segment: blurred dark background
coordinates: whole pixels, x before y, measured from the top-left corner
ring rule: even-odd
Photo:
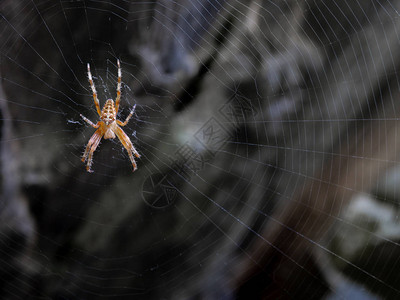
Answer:
[[[330,299],[396,299],[400,296],[399,257],[400,225],[398,221],[398,147],[400,3],[392,0],[344,1],[257,1],[204,0],[188,1],[21,1],[2,0],[0,4],[0,109],[1,113],[0,298],[5,299],[203,299]],[[90,62],[101,105],[116,95],[117,59],[122,61],[122,95],[119,119],[123,121],[136,104],[135,116],[124,129],[142,156],[137,162],[138,170],[133,174],[127,153],[118,141],[103,141],[94,154],[93,173],[87,173],[80,159],[87,141],[94,132],[78,115],[83,114],[94,122],[98,120],[87,78],[86,64]]]

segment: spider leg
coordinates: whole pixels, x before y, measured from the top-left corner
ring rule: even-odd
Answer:
[[[99,128],[98,130],[96,130],[94,134],[93,134],[89,140],[85,149],[85,151],[81,159],[82,162],[85,162],[87,158],[89,151],[90,148],[94,142],[98,135],[101,135],[101,132]]]
[[[102,128],[98,128],[95,132],[90,139],[87,145],[84,153],[81,160],[84,162],[87,160],[87,164],[86,169],[88,172],[92,172],[91,169],[93,153],[95,151],[99,144],[101,140],[104,133],[103,132]]]
[[[132,116],[135,110],[136,105],[136,103],[128,116],[124,122],[122,122],[119,120],[116,121],[118,125],[123,126],[127,125],[127,124]]]
[[[118,70],[118,74],[117,91],[117,96],[115,102],[115,108],[117,114],[118,112],[119,106],[121,94],[121,79],[122,75],[121,71],[120,62],[118,58],[117,62]]]
[[[99,123],[101,122],[99,122],[96,124],[95,124],[87,118],[81,114],[80,115],[83,119],[85,121],[94,128],[99,128],[100,124]]]
[[[137,152],[129,138],[123,130],[118,126],[116,126],[114,130],[115,134],[116,134],[120,141],[127,151],[130,159],[133,166],[133,170],[134,172],[137,168],[137,166],[133,155],[135,155],[138,159],[140,156],[141,155]]]
[[[90,70],[90,66],[88,62],[87,66],[88,72],[88,77],[91,89],[92,89],[94,102],[95,102],[96,109],[99,115],[100,116],[101,116],[101,112],[98,98],[97,97],[97,93],[93,80],[92,75]]]

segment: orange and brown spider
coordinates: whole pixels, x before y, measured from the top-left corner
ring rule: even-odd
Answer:
[[[95,124],[81,114],[80,116],[92,127],[97,129],[90,139],[87,145],[81,160],[84,162],[87,160],[86,171],[92,172],[91,167],[93,154],[100,142],[102,138],[107,139],[113,139],[116,135],[127,151],[133,166],[133,172],[137,169],[136,163],[133,154],[138,158],[140,157],[139,153],[137,152],[129,138],[123,130],[118,126],[125,126],[133,115],[135,107],[135,105],[124,122],[116,119],[119,107],[121,92],[121,69],[119,60],[117,59],[118,71],[117,96],[115,102],[111,99],[107,100],[102,110],[100,110],[99,101],[97,97],[97,94],[91,73],[89,64],[87,64],[89,82],[93,93],[93,97],[97,112],[101,119]]]

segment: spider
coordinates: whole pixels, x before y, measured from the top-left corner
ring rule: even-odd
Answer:
[[[93,172],[91,169],[93,154],[100,142],[102,138],[107,139],[113,139],[116,135],[127,151],[133,167],[134,172],[137,168],[137,167],[133,154],[139,159],[140,155],[136,150],[129,138],[120,126],[126,126],[133,114],[135,109],[136,104],[124,122],[122,122],[116,118],[119,108],[121,93],[121,72],[120,61],[117,60],[118,71],[117,94],[115,101],[115,107],[112,99],[107,100],[101,111],[96,90],[91,73],[89,62],[87,65],[89,82],[93,93],[93,97],[97,112],[100,117],[100,121],[95,124],[81,114],[80,115],[88,124],[97,129],[90,139],[87,145],[81,160],[85,163],[87,160],[86,169],[89,172]]]

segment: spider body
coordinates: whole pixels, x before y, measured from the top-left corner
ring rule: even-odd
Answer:
[[[134,172],[137,168],[134,156],[138,158],[140,157],[139,153],[137,152],[129,138],[121,128],[126,125],[133,114],[135,105],[124,122],[122,122],[116,118],[118,111],[121,93],[121,71],[119,59],[117,62],[118,68],[117,96],[115,102],[111,99],[107,100],[101,111],[97,95],[97,94],[90,70],[90,64],[87,65],[89,82],[93,93],[93,97],[97,112],[100,117],[100,121],[95,124],[81,114],[81,116],[88,124],[97,129],[90,139],[87,145],[81,160],[85,163],[87,160],[86,169],[88,172],[92,172],[91,167],[93,154],[100,142],[102,138],[107,139],[112,139],[117,136],[124,147],[127,151],[133,167]]]
[[[114,102],[112,99],[108,99],[105,104],[101,112],[101,120],[107,125],[111,123],[116,121],[116,112],[114,104]]]

